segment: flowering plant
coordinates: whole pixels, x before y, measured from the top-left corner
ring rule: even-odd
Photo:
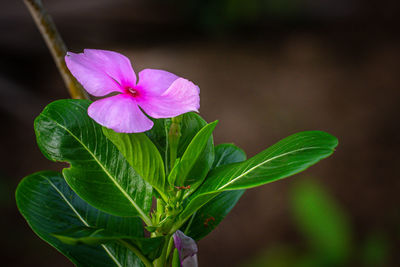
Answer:
[[[232,144],[214,145],[212,134],[217,122],[207,123],[195,112],[199,107],[199,88],[191,82],[165,71],[147,69],[140,72],[138,82],[128,59],[117,52],[87,49],[81,54],[67,53],[66,62],[71,72],[90,94],[100,96],[114,95],[96,101],[69,99],[51,102],[36,119],[34,125],[39,147],[44,155],[52,161],[68,162],[70,166],[60,173],[49,171],[36,172],[22,180],[16,192],[18,208],[36,234],[80,266],[197,266],[197,247],[194,240],[199,240],[211,232],[235,205],[246,189],[263,185],[296,174],[332,154],[337,144],[337,139],[328,133],[317,131],[301,132],[288,137],[247,160],[244,151]],[[152,208],[153,199],[157,204]]]
[[[81,99],[65,99],[50,103],[36,119],[34,125],[38,145],[45,157],[52,161],[69,163],[62,173],[51,171],[41,171],[25,177],[20,183],[16,192],[17,206],[29,225],[36,234],[67,257],[78,266],[127,266],[182,267],[197,266],[197,241],[209,234],[224,219],[247,189],[259,186],[294,175],[332,154],[338,142],[334,136],[320,131],[309,131],[293,134],[247,160],[244,151],[232,144],[221,144],[214,146],[212,133],[218,121],[208,123],[197,113],[200,106],[200,88],[188,80],[162,70],[146,69],[138,73],[138,80],[129,60],[121,54],[110,51],[87,49],[81,54],[65,53],[65,46],[49,16],[44,10],[39,0],[25,0],[53,55],[72,97]],[[71,75],[72,74],[89,94],[102,98],[92,102]]]

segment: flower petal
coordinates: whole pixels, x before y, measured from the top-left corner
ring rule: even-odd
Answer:
[[[200,105],[199,88],[194,84],[190,81],[183,78],[177,78],[171,85],[164,93],[159,96],[144,95],[144,96],[137,99],[139,106],[150,116],[156,118],[167,118],[174,117],[187,112],[194,111],[198,112]]]
[[[96,101],[89,106],[88,111],[88,115],[98,123],[117,132],[126,133],[134,133],[143,132],[149,130],[153,127],[153,122],[148,118],[143,113],[139,108],[134,98],[126,94],[120,94],[118,95],[106,98]]]
[[[196,254],[192,256],[190,256],[184,259],[181,263],[182,267],[198,267],[198,263],[197,254]]]
[[[84,54],[90,59],[98,63],[100,67],[104,68],[106,74],[110,76],[118,82],[119,84],[134,87],[136,84],[136,74],[135,74],[130,61],[127,57],[119,53],[112,51],[92,49],[84,49]]]
[[[178,76],[169,72],[163,70],[153,69],[145,69],[139,72],[139,81],[137,87],[142,88],[147,94],[154,95],[160,95],[166,91],[175,80],[179,78]]]
[[[182,265],[184,267],[197,267],[198,265],[197,258],[198,248],[195,241],[191,238],[185,235],[182,231],[178,230],[173,234],[174,243],[179,253],[179,257]]]
[[[89,93],[95,96],[104,96],[114,91],[124,92],[121,88],[123,86],[134,86],[136,82],[136,77],[130,63],[129,59],[118,53],[110,51],[89,49],[85,49],[84,52],[79,54],[68,52],[65,58],[67,66],[76,79],[78,80]]]

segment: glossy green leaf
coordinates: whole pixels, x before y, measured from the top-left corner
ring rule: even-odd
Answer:
[[[292,135],[284,139],[253,157],[243,162],[222,166],[210,172],[207,178],[200,188],[192,196],[189,203],[180,215],[180,220],[182,223],[188,219],[190,215],[213,198],[217,196],[219,192],[230,190],[244,189],[258,186],[288,177],[306,169],[312,165],[332,154],[338,143],[337,139],[333,136],[327,133],[319,131],[307,131]]]
[[[197,211],[194,215],[193,221],[189,229],[186,234],[196,240],[202,239],[218,226],[226,216],[233,208],[239,200],[243,194],[245,190],[234,190],[232,191],[226,191],[219,194],[209,202]]]
[[[83,227],[75,227],[52,235],[64,243],[72,245],[84,244],[91,245],[98,245],[112,243],[117,243],[121,240],[128,242],[133,246],[139,250],[140,250],[142,254],[152,261],[160,256],[165,240],[165,237],[146,238],[128,235],[114,232],[103,228],[87,227],[81,226]]]
[[[180,127],[181,129],[181,135],[177,152],[177,158],[181,158],[192,140],[199,131],[207,124],[198,114],[191,112],[181,115],[182,119]],[[157,119],[153,120],[154,124],[153,128],[149,131],[146,134],[156,146],[163,157],[165,166],[169,166],[168,157],[169,152],[168,147],[167,134],[169,130],[170,119]],[[207,142],[206,146],[189,173],[186,177],[192,177],[199,181],[204,180],[214,161],[214,145],[212,136],[210,136]],[[185,191],[185,196],[188,196],[197,187],[191,187],[189,190]]]
[[[179,174],[180,166],[180,158],[177,158],[175,161],[174,166],[171,171],[168,177],[168,182],[170,185],[174,185],[177,178]]]
[[[221,166],[229,164],[234,163],[242,162],[246,160],[246,153],[240,148],[232,144],[220,144],[215,147],[215,158],[213,164],[212,169],[214,169]]]
[[[181,128],[181,133],[180,144],[178,150],[178,157],[182,157],[182,156],[186,150],[190,143],[198,132],[205,126],[207,125],[207,123],[199,114],[191,112],[182,115]],[[212,139],[211,136],[210,139]]]
[[[90,101],[69,99],[56,101],[48,105],[35,121],[35,130],[39,147],[46,157],[54,161],[62,161],[70,163],[70,167],[63,170],[64,177],[72,189],[83,199],[95,207],[115,215],[124,216],[134,216],[139,215],[147,224],[151,223],[147,215],[151,207],[152,195],[152,187],[140,177],[138,173],[133,169],[114,145],[103,134],[102,127],[88,117],[87,111]]]
[[[215,128],[217,121],[205,126],[197,133],[188,146],[181,158],[179,164],[179,174],[174,182],[173,186],[185,186],[189,185],[195,189],[202,182],[205,177],[201,177],[201,180],[197,177],[187,177],[199,157],[203,152],[212,133]]]
[[[310,131],[294,134],[280,141],[276,144],[244,162],[231,166],[221,167],[214,172],[209,178],[210,185],[217,190],[241,189],[254,187],[268,183],[297,173],[305,169],[332,154],[338,143],[337,139],[333,136],[327,133],[319,131]]]
[[[197,211],[190,220],[190,227],[184,233],[196,240],[199,240],[209,234],[212,230],[216,228],[219,224],[233,208],[243,194],[245,190],[234,190],[230,191],[226,191],[221,193]],[[212,168],[216,168],[228,164],[239,162],[246,160],[246,155],[244,151],[232,144],[221,144],[215,147],[215,161]]]
[[[141,220],[136,217],[119,217],[105,213],[89,205],[74,193],[67,184],[62,176],[56,172],[50,171],[43,171],[31,175],[23,179],[18,186],[16,193],[16,200],[18,208],[32,229],[38,236],[51,245],[67,257],[75,264],[79,266],[142,266],[141,262],[137,256],[124,247],[118,244],[110,244],[91,246],[81,244],[72,246],[63,243],[53,236],[51,233],[60,232],[72,227],[96,227],[112,229],[120,234],[143,237],[143,228]]]
[[[140,176],[156,189],[166,202],[167,201],[166,190],[165,173],[163,161],[159,152],[156,147],[148,137],[143,133],[136,133],[130,134],[122,133],[118,133],[112,130],[103,127],[103,132],[108,139],[112,141],[112,142],[124,156],[128,162]]]
[[[152,119],[153,123],[154,123],[153,128],[146,132],[144,133],[147,135],[157,148],[164,162],[164,166],[166,169],[169,165],[169,156],[167,136],[168,134],[169,126],[171,123],[171,119],[167,118],[168,119]]]
[[[182,135],[180,139],[180,143],[178,149],[178,157],[182,158],[182,157],[188,146],[193,139],[196,134],[207,124],[198,114],[194,113],[185,113],[183,117],[181,125],[181,131]],[[191,169],[187,176],[192,178],[197,181],[203,181],[207,175],[214,161],[214,144],[212,134],[208,140],[206,146]],[[192,185],[190,189],[185,191],[184,197],[186,198],[188,196],[198,188],[199,183]]]

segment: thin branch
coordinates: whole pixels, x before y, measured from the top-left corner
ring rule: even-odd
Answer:
[[[57,67],[72,98],[77,99],[89,99],[89,97],[85,91],[82,87],[76,80],[69,71],[66,65],[64,58],[66,54],[67,50],[66,46],[57,30],[55,25],[51,17],[44,8],[41,0],[23,0],[31,14],[52,55]]]

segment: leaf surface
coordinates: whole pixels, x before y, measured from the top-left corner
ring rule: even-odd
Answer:
[[[85,227],[75,227],[52,235],[64,243],[72,245],[83,244],[92,245],[98,245],[117,242],[117,243],[121,240],[127,241],[141,251],[143,255],[147,257],[148,259],[153,260],[159,257],[161,253],[162,247],[165,241],[165,237],[160,237],[148,238],[128,235],[114,232],[103,228],[99,228],[91,227],[83,226]]]
[[[50,160],[68,162],[71,166],[63,170],[64,177],[72,189],[82,198],[90,204],[99,209],[118,216],[140,216],[147,224],[151,223],[147,216],[151,206],[152,187],[140,177],[138,173],[133,169],[114,145],[103,134],[102,127],[88,117],[87,111],[90,101],[69,99],[51,102],[35,120],[35,130],[39,147],[45,156]]]
[[[182,157],[190,143],[197,133],[207,124],[198,114],[191,112],[181,115],[182,118],[180,126],[181,130],[181,136],[179,140],[179,145],[177,151],[177,158],[182,158]],[[169,165],[169,158],[168,142],[167,140],[170,122],[170,119],[153,119],[154,125],[151,130],[145,133],[157,147],[164,161],[164,165],[167,169]],[[214,161],[214,145],[212,136],[210,136],[204,149],[191,169],[187,176],[192,178],[197,181],[203,181],[211,167]],[[185,196],[187,196],[193,192],[196,187],[195,185],[185,192]]]
[[[338,143],[337,139],[333,136],[327,133],[319,131],[307,131],[294,134],[284,139],[253,157],[243,162],[231,164],[219,167],[210,172],[204,183],[199,188],[191,197],[188,204],[180,215],[181,222],[186,221],[190,215],[216,196],[221,192],[228,190],[235,190],[255,187],[288,177],[304,170],[321,160],[332,154]]]
[[[136,217],[119,217],[105,213],[89,205],[74,193],[67,184],[61,174],[51,171],[43,171],[31,175],[23,179],[18,186],[16,193],[16,200],[18,208],[34,232],[41,238],[59,251],[67,257],[75,264],[79,266],[143,266],[138,257],[124,247],[116,243],[103,245],[91,246],[81,244],[73,246],[63,243],[53,236],[51,233],[60,232],[72,227],[97,227],[111,229],[121,234],[140,237],[143,237],[143,229],[141,220]]]
[[[118,133],[110,129],[103,127],[103,132],[108,139],[115,145],[125,158],[138,174],[158,191],[165,201],[167,201],[166,190],[164,163],[158,150],[149,138],[143,133],[136,133],[130,134],[122,133]]]
[[[187,148],[180,159],[179,166],[179,174],[174,182],[173,186],[185,186],[190,185],[194,191],[201,182],[202,182],[205,177],[202,177],[202,179],[198,179],[198,177],[188,177],[188,175],[201,154],[202,154],[212,133],[216,126],[217,122],[212,123],[208,124],[201,129],[195,136],[191,141]]]
[[[186,234],[196,240],[200,240],[208,234],[219,225],[219,224],[233,208],[243,194],[245,190],[234,190],[230,191],[225,191],[219,194],[213,199],[198,210],[189,221],[191,221],[190,227],[187,229]],[[221,166],[246,160],[246,155],[244,151],[232,144],[221,144],[215,147],[215,160],[213,165],[213,169]]]

